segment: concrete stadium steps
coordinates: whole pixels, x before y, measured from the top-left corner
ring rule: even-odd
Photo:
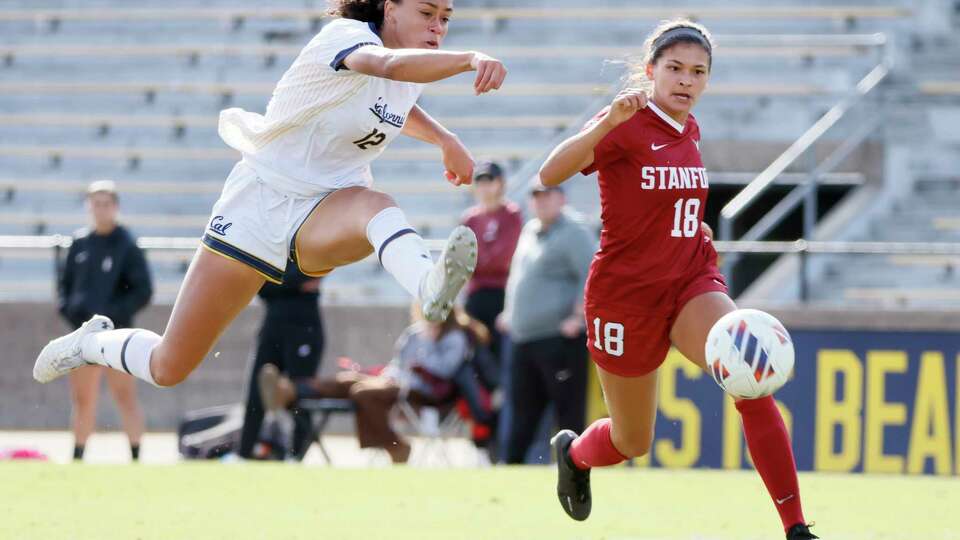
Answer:
[[[861,255],[820,255],[816,257],[828,257],[823,276],[811,287],[812,299],[819,302],[841,302],[891,307],[942,307],[960,306],[960,257],[924,255],[873,256]],[[953,178],[928,178],[921,179],[916,183],[914,192],[896,202],[892,210],[869,223],[867,235],[858,240],[904,242],[960,242],[960,180]]]
[[[167,116],[165,122],[154,126],[121,125],[115,126],[105,122],[88,124],[80,127],[73,125],[2,125],[3,120],[0,114],[0,145],[9,145],[14,149],[19,145],[42,146],[57,146],[69,142],[71,146],[92,145],[103,148],[127,148],[131,146],[156,147],[167,146],[186,149],[212,147],[220,140],[216,130],[217,116],[204,116],[204,124],[189,128],[176,123],[175,117]],[[569,121],[545,122],[541,125],[515,125],[509,116],[502,116],[502,123],[498,125],[471,127],[456,127],[444,124],[456,133],[465,144],[482,148],[488,141],[497,141],[501,144],[522,146],[541,143],[550,139],[564,127],[570,125]],[[389,149],[428,148],[424,143],[400,136],[390,145]],[[220,142],[221,148],[227,148],[224,143]]]
[[[170,194],[144,194],[140,196],[125,194],[122,200],[122,217],[139,235],[162,236],[197,236],[203,231],[210,216],[210,212],[217,197],[213,195],[183,197]],[[84,204],[81,197],[46,200],[42,197],[17,196],[13,203],[0,203],[0,234],[20,235],[43,234],[69,234],[86,224]],[[465,191],[441,196],[425,196],[421,194],[402,195],[391,192],[397,202],[407,213],[411,223],[425,234],[448,231],[455,225],[470,193]]]
[[[215,134],[218,122],[218,115],[157,114],[146,112],[130,112],[107,114],[93,114],[81,112],[53,111],[32,111],[0,115],[0,126],[5,127],[15,126],[19,129],[31,129],[40,128],[63,129],[70,128],[70,133],[76,133],[76,128],[91,129],[107,126],[111,132],[116,129],[156,129],[171,130],[178,127],[191,131],[209,130],[208,134]],[[462,130],[497,129],[538,129],[561,130],[572,124],[579,116],[570,114],[551,115],[498,116],[492,115],[460,115],[436,119],[452,129]]]
[[[218,82],[243,82],[251,77],[261,80],[276,81],[291,64],[302,45],[136,45],[119,48],[115,45],[92,45],[83,42],[63,45],[0,45],[0,74],[25,80],[54,81],[79,75],[86,79],[127,80],[133,81],[164,73],[170,78],[204,76],[215,72]],[[510,81],[525,81],[531,75],[549,74],[559,81],[569,77],[576,81],[578,73],[619,74],[625,62],[638,61],[639,48],[617,44],[580,47],[561,44],[508,47],[485,46],[481,43],[458,43],[454,40],[447,48],[454,50],[481,50],[504,61],[510,70]],[[875,55],[867,48],[853,46],[805,45],[782,46],[770,44],[728,45],[718,52],[714,64],[714,76],[721,75],[733,68],[741,72],[746,69],[759,71],[790,68],[787,72],[820,76],[824,73],[848,71],[851,66],[861,64],[868,68],[876,63]]]
[[[127,1],[99,0],[98,5],[38,17],[12,17],[9,9],[50,9],[66,5],[60,0],[7,0],[0,12],[0,234],[33,233],[41,222],[48,232],[68,233],[85,222],[81,194],[87,180],[113,176],[120,184],[125,218],[138,235],[170,234],[193,236],[202,233],[210,207],[237,156],[216,137],[216,116],[226,106],[262,112],[274,85],[300,47],[311,39],[325,20],[302,12],[303,6],[326,8],[322,0],[275,0],[266,5],[252,0],[208,0],[201,6],[187,0],[143,0],[135,8],[162,10],[126,18]],[[477,99],[472,93],[470,73],[427,88],[420,105],[459,134],[478,159],[499,158],[514,176],[525,162],[542,157],[558,130],[575,123],[620,78],[623,65],[603,63],[636,49],[647,32],[669,15],[698,11],[720,41],[710,92],[696,112],[704,128],[705,158],[712,170],[757,171],[806,127],[877,60],[874,50],[821,46],[761,46],[744,44],[743,34],[866,33],[901,29],[910,12],[881,2],[859,0],[852,6],[779,0],[724,6],[682,0],[663,8],[606,0],[586,6],[575,0],[459,0],[446,48],[477,48],[503,58],[512,72],[503,90]],[[436,151],[401,137],[374,166],[375,186],[393,194],[425,237],[443,238],[471,202],[469,191],[446,186]],[[336,271],[325,283],[326,301],[404,303],[407,295],[373,261]],[[596,179],[580,177],[567,185],[570,202],[594,223],[598,216]],[[52,272],[49,262],[24,260],[6,269],[0,252],[0,290],[31,272]],[[152,261],[163,289],[172,297],[181,278],[182,263]],[[153,122],[102,122],[67,117],[79,114],[90,116],[150,117]],[[3,201],[5,180],[22,180],[8,203]],[[183,185],[190,198],[184,202],[169,194]],[[9,115],[47,115],[21,124]],[[456,122],[468,117],[487,120],[483,125]],[[123,50],[123,54],[107,54],[90,46]],[[564,116],[546,124],[529,119]],[[62,125],[50,120],[58,113],[66,117]],[[516,199],[524,206],[527,194],[521,189]],[[534,14],[529,8],[542,8],[548,16]],[[177,116],[191,119],[178,128]],[[290,9],[276,17],[264,13]]]
[[[149,180],[141,179],[134,176],[120,176],[114,178],[124,200],[155,196],[178,195],[184,197],[216,198],[222,190],[225,179],[211,180],[200,180],[192,178]],[[22,196],[30,197],[35,194],[54,193],[65,195],[73,194],[77,200],[81,199],[89,182],[88,179],[77,177],[59,177],[11,178],[0,178],[0,204],[8,204],[21,201]],[[410,197],[414,198],[431,197],[463,198],[469,195],[466,187],[459,188],[451,185],[446,181],[435,178],[429,179],[401,178],[387,175],[387,178],[377,178],[373,187],[389,188],[391,194],[399,198]]]
[[[817,285],[816,290],[811,293],[810,303],[819,304],[873,306],[879,309],[894,308],[905,308],[952,309],[960,304],[960,285],[957,281],[947,282],[937,282],[915,286],[908,285],[901,280],[893,278],[885,281],[867,284],[854,283],[844,286]]]
[[[339,268],[324,278],[324,304],[376,304],[401,305],[410,301],[408,293],[383,271],[373,256],[350,266]],[[16,258],[5,256],[0,250],[0,301],[34,300],[38,298],[54,298],[56,285],[51,252],[38,253],[33,260],[24,259],[21,252]],[[154,303],[169,304],[174,301],[183,279],[192,252],[176,255],[187,260],[183,264],[156,260],[163,254],[147,251],[147,257],[154,283]]]
[[[115,41],[105,44],[86,39],[69,42],[47,35],[39,44],[36,39],[19,39],[14,35],[8,42],[0,43],[0,56],[6,69],[56,64],[70,67],[81,64],[129,63],[135,67],[141,66],[145,59],[151,62],[177,60],[176,66],[197,71],[207,65],[203,62],[230,59],[230,66],[248,71],[252,68],[283,69],[294,59],[313,36],[305,35],[281,42],[232,40],[214,44],[201,41],[150,43],[138,42],[127,44]],[[818,63],[838,63],[852,58],[875,55],[862,43],[838,43],[833,40],[846,34],[783,35],[767,33],[741,35],[713,35],[725,53],[714,61],[750,59],[758,61],[800,59],[809,67]],[[480,50],[492,56],[511,61],[579,60],[639,60],[640,49],[637,44],[618,40],[610,44],[570,45],[567,39],[552,43],[503,45],[487,40],[472,42],[459,38],[454,32],[444,42],[445,47],[454,50]],[[858,34],[866,38],[872,34]],[[244,62],[257,61],[252,65]]]
[[[51,298],[55,292],[55,277],[52,250],[0,250],[0,301],[34,299],[38,297]],[[346,267],[340,268],[324,279],[325,302],[354,303],[383,298],[387,303],[402,303],[408,301],[408,294],[384,272],[373,256]],[[192,251],[148,251],[146,255],[155,285],[154,302],[170,303],[174,300],[189,262],[193,255]]]
[[[59,97],[41,106],[0,113],[0,143],[6,142],[13,145],[29,143],[52,144],[65,141],[103,145],[129,144],[187,146],[222,145],[216,133],[219,109],[205,106],[189,111],[159,103],[139,103],[120,114],[106,107],[104,99],[98,96],[82,97],[68,101]],[[544,97],[516,97],[505,99],[495,96],[479,98],[446,96],[422,98],[422,106],[470,145],[491,140],[508,141],[512,144],[541,144],[563,129],[579,121],[580,115],[558,115],[557,111],[574,110],[583,115],[587,107],[601,108],[595,95]],[[816,110],[828,108],[834,97],[781,96],[773,100],[764,95],[725,96],[710,93],[705,96],[697,111],[697,117],[703,128],[705,142],[725,139],[789,139],[813,122]],[[401,137],[390,148],[420,145]],[[59,107],[82,113],[56,113]]]
[[[118,86],[100,83],[90,93],[64,86],[58,93],[40,94],[25,90],[15,93],[4,91],[0,82],[0,114],[13,114],[27,111],[46,112],[53,110],[83,111],[88,114],[110,114],[122,111],[127,113],[185,115],[217,115],[223,108],[238,107],[262,113],[268,101],[269,89],[262,95],[237,95],[225,100],[220,93],[204,93],[213,87],[206,86],[200,87],[201,93],[185,92],[158,92],[149,98],[150,85],[138,84],[129,90],[118,91]],[[479,97],[474,96],[469,85],[454,88],[459,95],[445,96],[442,100],[426,93],[421,102],[432,115],[439,105],[446,104],[438,114],[458,116],[468,112],[475,114],[479,111],[493,115],[548,115],[567,114],[571,111],[579,111],[593,100],[607,92],[610,85],[592,83],[581,83],[541,85],[537,87],[512,85],[496,93]],[[778,86],[769,89],[778,92],[786,91],[793,95],[802,95],[807,92],[809,86]],[[747,96],[762,97],[770,94],[755,90],[747,92]]]
[[[343,275],[347,268],[340,268],[324,279],[323,301],[324,305],[377,305],[398,306],[409,305],[411,300],[408,294],[388,276],[368,279],[360,279],[351,275]],[[52,272],[24,280],[22,274],[7,275],[0,271],[0,302],[35,301],[39,298],[49,300],[55,297],[55,284]],[[169,305],[174,302],[183,280],[183,275],[167,277],[155,276],[153,304]]]
[[[206,118],[213,127],[220,110],[233,105],[254,111],[262,111],[268,100],[267,96],[237,94],[226,100],[216,91],[221,86],[171,83],[144,83],[112,85],[101,83],[45,87],[46,94],[30,94],[21,83],[12,83],[9,87],[20,87],[16,93],[7,93],[0,102],[0,115],[7,117],[26,114],[48,115],[55,110],[79,111],[92,116],[116,115],[119,110],[126,115]],[[759,136],[790,140],[811,123],[817,110],[828,108],[838,98],[830,87],[846,83],[838,80],[828,85],[826,79],[815,84],[805,81],[752,84],[747,81],[712,84],[697,113],[703,124],[711,129],[742,138],[758,130],[767,130]],[[468,82],[437,86],[436,91],[426,92],[420,104],[434,116],[450,120],[469,115],[488,115],[492,117],[531,116],[557,116],[559,112],[576,111],[580,114],[589,107],[600,108],[599,99],[611,89],[609,85],[592,77],[585,77],[594,82],[582,83],[563,83],[513,84],[494,94],[478,97],[472,95]],[[511,122],[502,122],[498,127],[513,133]],[[172,127],[161,131],[164,140],[173,135]],[[12,137],[12,130],[3,123],[0,132]],[[209,133],[212,145],[219,143],[211,126]],[[188,126],[184,131],[185,137],[193,137],[195,130]],[[86,134],[97,134],[99,126],[87,128]],[[469,135],[464,128],[451,125],[455,131]],[[134,133],[152,133],[152,130],[134,129]],[[50,133],[48,126],[40,131]],[[41,127],[33,126],[26,133]]]
[[[50,249],[22,250],[0,249],[0,275],[17,275],[35,280],[44,279],[53,279],[54,266]],[[193,255],[193,251],[148,251],[147,256],[151,271],[156,280],[161,281],[172,279],[182,279],[183,274]]]
[[[225,178],[239,157],[239,153],[227,147],[177,147],[173,146],[131,147],[91,145],[77,146],[51,145],[0,145],[0,164],[5,174],[29,176],[42,172],[69,170],[72,174],[85,177],[101,175],[108,176],[137,171],[145,177]],[[391,147],[377,161],[375,170],[387,170],[391,176],[419,179],[441,177],[443,169],[438,148],[419,143],[415,148]],[[478,159],[494,159],[508,163],[517,163],[542,155],[543,147],[495,146],[470,145],[471,153]]]
[[[113,81],[100,78],[73,80],[60,76],[44,80],[22,79],[0,82],[0,91],[11,97],[27,97],[137,95],[147,104],[161,97],[182,94],[216,98],[221,105],[231,105],[233,101],[249,96],[259,97],[265,105],[276,84],[276,80],[250,79],[228,81],[207,74],[203,76],[180,75],[168,78],[120,77]],[[819,80],[812,80],[809,73],[785,74],[774,82],[760,74],[742,71],[714,72],[710,88],[714,96],[775,96],[835,94],[844,91],[858,74],[839,70],[814,74]],[[529,97],[574,96],[588,96],[602,94],[619,80],[619,71],[612,70],[605,80],[600,66],[591,65],[582,72],[560,76],[537,76],[529,71],[511,79],[508,74],[508,84],[486,96]],[[469,72],[452,78],[447,82],[440,82],[429,85],[423,91],[423,97],[443,96],[475,97],[473,86],[474,79]]]
[[[199,236],[204,230],[210,216],[209,211],[198,213],[180,213],[168,208],[151,206],[152,212],[129,210],[124,215],[124,220],[139,236]],[[0,216],[0,234],[19,235],[46,234],[70,234],[77,229],[87,225],[88,219],[80,207],[71,212],[53,210],[17,212],[5,210]],[[419,212],[413,213],[419,208],[413,208],[408,218],[413,226],[426,234],[436,231],[450,231],[459,221],[460,208],[445,208],[433,206],[436,213],[431,214]]]
[[[933,287],[917,288],[909,288],[898,285],[893,287],[859,288],[849,288],[844,291],[844,299],[850,302],[855,302],[860,304],[867,303],[888,307],[923,307],[930,308],[960,305],[960,290],[956,287],[949,287],[937,288]]]
[[[638,39],[636,27],[643,28],[644,33],[662,19],[685,14],[694,14],[716,31],[751,31],[761,22],[771,31],[800,30],[805,32],[859,28],[889,28],[900,24],[912,12],[907,8],[885,5],[872,5],[861,2],[844,6],[799,4],[795,2],[785,2],[777,6],[744,4],[719,6],[697,2],[673,4],[668,8],[631,5],[627,7],[620,3],[585,6],[581,3],[545,4],[533,2],[495,6],[485,2],[463,2],[458,5],[452,32],[459,34],[486,33],[514,33],[544,39],[546,28],[590,34],[601,38],[617,32],[617,39]],[[67,10],[58,17],[55,10],[49,17],[9,20],[18,12],[8,11],[0,12],[1,29],[10,33],[57,32],[121,35],[159,29],[174,39],[181,34],[231,35],[244,34],[273,35],[316,31],[310,19],[320,14],[324,6],[318,6],[306,13],[298,6],[271,5],[265,10],[263,5],[250,2],[237,2],[227,6],[205,5],[201,8],[182,9],[138,3],[141,14],[144,8],[155,10],[144,16],[125,17],[124,10],[108,9]],[[256,14],[280,10],[286,11],[283,17],[263,17]],[[250,16],[236,17],[243,12]],[[138,9],[125,11],[136,14]]]
[[[911,196],[897,203],[893,211],[885,219],[872,222],[872,235],[875,239],[890,241],[913,241],[960,242],[960,191],[945,186],[941,189],[920,188]]]
[[[957,222],[957,213],[954,211],[953,215],[927,216],[910,219],[905,219],[901,217],[892,217],[883,224],[873,224],[874,232],[873,239],[880,241],[899,242],[921,241],[940,242],[960,242],[960,226]]]
[[[826,273],[830,286],[843,289],[853,287],[892,287],[904,281],[903,274],[910,273],[909,281],[914,284],[921,284],[960,287],[960,257],[903,256],[863,255],[845,255],[833,259]]]

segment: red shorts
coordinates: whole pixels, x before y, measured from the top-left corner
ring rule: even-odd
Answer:
[[[678,315],[687,302],[699,295],[711,292],[728,292],[724,277],[715,265],[710,264],[701,272],[675,281],[666,285],[658,284],[649,288],[649,294],[644,294],[642,299],[636,303],[640,306],[656,306],[656,308],[631,310],[604,307],[601,302],[593,302],[587,297],[585,311],[588,338],[587,348],[595,363],[606,371],[625,377],[639,377],[656,370],[664,361],[671,345],[670,332]],[[623,305],[621,298],[617,305]]]

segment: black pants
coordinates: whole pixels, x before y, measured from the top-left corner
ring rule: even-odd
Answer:
[[[586,338],[582,335],[573,339],[557,336],[513,345],[512,355],[510,400],[513,408],[513,416],[509,433],[505,458],[507,463],[514,464],[522,463],[537,431],[538,426],[548,404],[553,404],[558,429],[570,429],[579,433],[583,430],[585,422],[587,368],[587,355],[584,343]]]
[[[299,379],[314,377],[321,361],[324,342],[323,326],[319,323],[297,324],[267,321],[262,328],[258,337],[256,352],[252,360],[247,388],[246,407],[238,455],[245,458],[251,458],[260,432],[264,416],[264,409],[258,388],[257,379],[260,370],[267,362],[276,365],[280,371],[295,381]],[[293,444],[290,452],[295,456],[313,441],[308,440],[311,426],[310,413],[295,407],[292,411],[294,422]]]
[[[465,310],[468,315],[484,324],[490,334],[489,358],[480,358],[477,362],[478,371],[485,386],[490,390],[499,386],[499,376],[502,359],[501,352],[501,334],[497,331],[495,323],[497,316],[503,311],[505,293],[503,289],[486,288],[488,289],[479,289],[468,296],[466,300]]]

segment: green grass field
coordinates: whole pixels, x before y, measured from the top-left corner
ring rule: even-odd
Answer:
[[[104,466],[0,463],[0,538],[5,539],[363,539],[655,539],[742,540],[783,538],[776,514],[758,479],[752,472],[647,470],[622,468],[594,472],[594,511],[588,522],[576,523],[567,518],[555,500],[553,468],[541,467],[474,469],[335,469],[279,464],[248,464],[193,463],[168,466]],[[895,539],[960,539],[960,485],[957,478],[837,475],[807,475],[801,477],[807,517],[819,523],[814,530],[826,540]]]

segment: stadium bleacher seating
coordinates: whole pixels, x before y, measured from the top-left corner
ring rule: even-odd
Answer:
[[[820,280],[814,290],[814,301],[826,303],[847,302],[884,307],[933,307],[960,304],[960,255],[905,256],[901,255],[833,255],[825,268],[826,279]],[[892,211],[874,219],[859,240],[895,242],[960,242],[960,179],[926,178],[917,182],[914,191],[896,203]]]
[[[284,0],[264,5],[244,0],[210,0],[201,8],[183,2],[138,2],[136,9],[118,0],[99,1],[96,7],[64,8],[61,2],[12,0],[0,10],[0,216],[0,234],[68,234],[84,223],[82,187],[93,178],[112,177],[120,184],[123,218],[139,236],[197,236],[237,154],[218,140],[215,123],[220,108],[236,106],[262,112],[275,83],[299,50],[324,23],[324,2]],[[458,133],[478,158],[501,160],[514,175],[543,156],[559,133],[577,126],[621,78],[624,63],[639,46],[640,37],[659,20],[676,14],[694,14],[714,31],[719,43],[709,94],[697,111],[708,144],[719,154],[757,142],[773,148],[785,147],[878,61],[875,32],[911,36],[912,6],[860,1],[855,5],[810,4],[787,0],[768,3],[763,7],[679,4],[666,9],[616,1],[586,8],[570,0],[547,2],[465,1],[459,2],[446,47],[481,49],[504,58],[511,70],[506,86],[491,96],[473,97],[468,75],[428,87],[421,104]],[[442,237],[470,203],[469,193],[445,185],[435,150],[412,140],[398,140],[374,167],[378,187],[395,195],[412,219],[429,236]],[[0,249],[0,297],[49,297],[53,271],[48,254]],[[332,297],[354,302],[402,302],[405,294],[372,263],[334,272],[326,286]],[[171,300],[189,255],[154,252],[149,257],[161,282],[159,300]],[[715,180],[741,183],[776,157],[774,151],[738,156],[748,165],[713,168]],[[577,182],[569,192],[575,207],[596,220],[596,188],[589,182]],[[918,83],[919,94],[939,97],[960,95],[960,82],[932,78]],[[930,229],[957,235],[953,217],[944,214]],[[20,286],[24,274],[37,286]],[[852,183],[865,182],[863,173]]]

